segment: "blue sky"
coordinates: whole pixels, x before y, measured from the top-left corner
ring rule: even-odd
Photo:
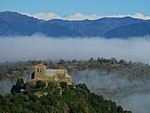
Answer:
[[[63,16],[71,15],[78,12],[85,14],[91,14],[106,15],[115,15],[122,14],[120,15],[130,14],[134,14],[138,12],[149,16],[150,14],[150,0],[0,0],[0,11],[14,11],[30,13],[48,12],[52,12],[60,15]]]

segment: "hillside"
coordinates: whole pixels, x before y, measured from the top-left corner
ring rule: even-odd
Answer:
[[[35,18],[20,14],[16,12],[12,12],[6,11],[8,12],[0,12],[0,36],[15,36],[17,35],[30,36],[36,33],[41,33],[47,36],[56,37],[102,37],[111,38],[115,37],[118,38],[122,38],[138,36],[142,36],[149,35],[150,33],[150,20],[145,20],[137,19],[129,17],[119,18],[104,18],[96,20],[92,20],[72,21],[55,19],[47,21],[41,20]]]
[[[110,59],[106,59],[98,57],[97,59],[89,58],[91,59],[83,60],[76,60],[76,59],[69,61],[71,60],[66,61],[62,59],[56,62],[51,60],[44,61],[40,60],[32,60],[16,62],[8,62],[0,64],[0,80],[6,79],[8,78],[12,79],[17,78],[21,76],[26,76],[30,75],[33,71],[35,65],[39,64],[43,64],[49,68],[55,69],[64,68],[69,70],[70,75],[75,74],[78,72],[83,71],[89,70],[90,71],[95,70],[103,72],[107,72],[107,74],[111,73],[112,72],[118,72],[118,75],[120,75],[120,77],[131,81],[132,80],[139,80],[150,79],[150,75],[149,77],[150,71],[150,67],[148,64],[144,64],[144,63],[128,61],[128,62],[122,59],[121,60],[117,60],[114,58]],[[125,76],[126,75],[128,76]]]
[[[109,99],[114,100],[117,104],[122,106],[127,109],[130,110],[135,113],[149,113],[149,107],[143,106],[150,103],[146,101],[149,97],[150,91],[150,81],[149,83],[150,77],[150,65],[137,62],[136,62],[121,60],[119,60],[119,61],[114,58],[110,59],[99,58],[95,59],[91,58],[88,60],[75,60],[67,61],[63,60],[63,59],[57,62],[53,62],[52,60],[43,61],[31,60],[22,62],[10,63],[7,62],[0,65],[0,76],[1,80],[0,85],[0,93],[3,94],[10,93],[10,89],[16,80],[16,79],[20,78],[24,78],[25,81],[28,81],[35,65],[41,63],[47,66],[47,68],[57,69],[60,68],[67,68],[69,73],[73,78],[74,84],[76,84],[85,83],[89,89],[91,91],[99,95],[102,95],[105,99]],[[144,109],[145,110],[136,107],[141,105]],[[140,102],[139,98],[143,100],[143,102]],[[145,101],[142,99],[146,99]],[[134,101],[136,101],[136,105],[135,103]]]
[[[47,87],[46,87],[42,85],[44,83],[38,84],[39,83],[36,84],[34,92],[31,92],[26,94],[20,93],[13,95],[0,96],[0,103],[4,103],[0,105],[0,112],[15,113],[63,113],[132,113],[129,111],[124,111],[122,107],[121,106],[117,106],[116,103],[109,100],[105,100],[102,96],[95,95],[94,93],[91,93],[85,84],[79,84],[75,86],[70,86],[63,82],[61,82],[59,88],[57,84],[49,83]],[[15,87],[22,87],[22,86],[21,82],[17,82]]]

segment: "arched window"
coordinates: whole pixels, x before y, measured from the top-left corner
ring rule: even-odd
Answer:
[[[41,68],[39,68],[38,67],[37,72],[42,72]]]

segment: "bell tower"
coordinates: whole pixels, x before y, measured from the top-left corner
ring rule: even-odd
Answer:
[[[46,73],[46,66],[42,65],[43,64],[40,64],[36,65],[34,69],[35,71],[34,70],[35,74],[35,79],[38,78],[43,79],[45,77]]]

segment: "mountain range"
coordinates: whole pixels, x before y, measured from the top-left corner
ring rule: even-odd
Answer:
[[[150,35],[150,20],[145,20],[128,17],[118,18],[103,18],[95,20],[89,20],[73,21],[57,19],[47,20],[49,21],[42,20],[25,15],[15,12],[11,12],[8,11],[4,12],[0,12],[0,36],[30,36],[36,33],[40,33],[46,35],[44,36],[59,37],[96,37],[115,38],[124,38],[138,36],[143,36]]]

